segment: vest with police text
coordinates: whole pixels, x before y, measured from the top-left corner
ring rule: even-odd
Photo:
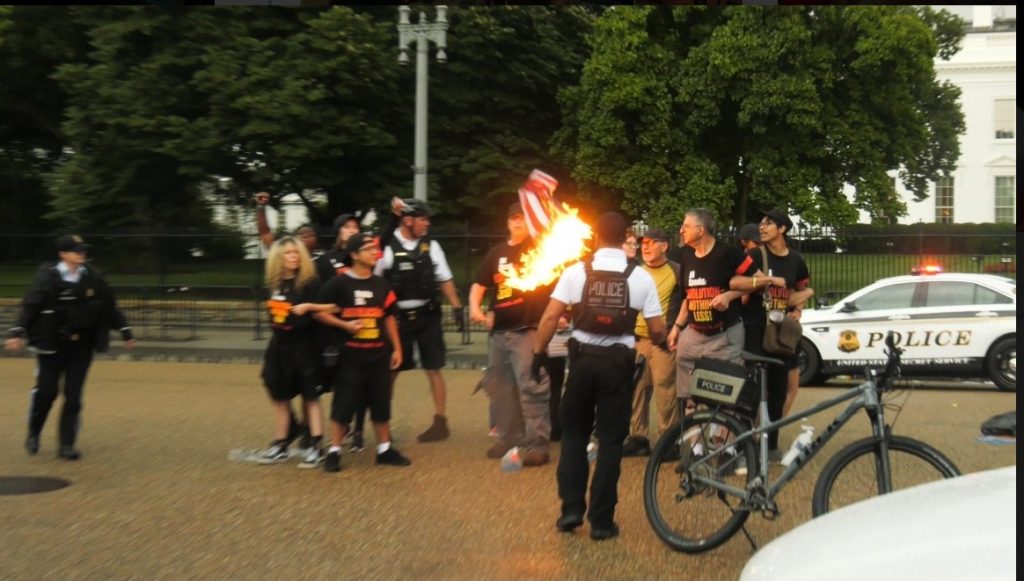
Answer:
[[[584,267],[586,275],[581,302],[573,307],[573,319],[575,327],[585,332],[611,336],[615,336],[632,334],[637,320],[638,310],[630,307],[630,296],[628,278],[636,267],[636,263],[630,263],[624,272],[593,270],[591,262],[586,260]]]
[[[437,303],[438,286],[435,280],[434,267],[430,254],[430,240],[425,237],[418,240],[416,247],[412,250],[407,250],[396,237],[391,240],[390,245],[393,255],[393,262],[391,268],[384,272],[385,277],[391,285],[399,301],[410,300],[425,300],[430,304]]]

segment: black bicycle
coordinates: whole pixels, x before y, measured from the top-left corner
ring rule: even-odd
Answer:
[[[937,449],[915,439],[893,435],[886,422],[883,395],[892,389],[894,379],[898,378],[901,350],[895,347],[891,332],[886,339],[886,363],[883,369],[866,368],[864,382],[838,396],[776,422],[767,421],[767,365],[784,365],[781,360],[744,353],[744,357],[759,382],[760,398],[756,402],[758,419],[754,425],[735,408],[704,399],[701,408],[662,435],[647,463],[644,484],[645,512],[658,537],[675,550],[692,553],[710,550],[731,539],[755,510],[771,521],[780,514],[775,499],[781,490],[855,414],[864,409],[872,426],[872,436],[852,443],[835,454],[822,470],[815,486],[812,503],[814,516],[869,497],[931,481],[961,475],[957,467]],[[849,406],[772,482],[768,476],[767,434],[849,400]],[[754,541],[744,528],[744,532],[753,546]]]

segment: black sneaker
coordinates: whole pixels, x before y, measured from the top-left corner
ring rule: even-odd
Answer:
[[[25,443],[25,448],[29,455],[35,455],[38,453],[40,446],[39,440],[39,436],[29,433],[26,438]]]
[[[77,449],[72,446],[68,445],[61,445],[58,453],[58,457],[64,459],[73,461],[81,458],[81,453]]]
[[[411,461],[391,446],[386,451],[377,454],[375,463],[379,465],[404,466],[410,465]]]
[[[333,451],[327,453],[324,463],[324,470],[327,472],[340,472],[342,468],[341,463],[341,451]]]
[[[301,449],[309,449],[313,447],[313,442],[308,425],[302,425],[300,431],[300,435],[298,439],[297,446]]]
[[[350,452],[357,453],[361,452],[365,450],[365,445],[363,435],[361,432],[357,432],[352,435],[352,438],[350,448]]]
[[[644,437],[631,437],[633,436],[627,438],[623,445],[622,456],[624,457],[643,456],[650,456],[651,452],[650,444],[648,439]]]

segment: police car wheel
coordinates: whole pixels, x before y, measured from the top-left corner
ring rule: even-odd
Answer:
[[[989,377],[1000,390],[1016,392],[1016,337],[1006,337],[996,342],[990,350],[986,364]]]
[[[797,353],[799,368],[799,385],[805,386],[815,383],[820,382],[822,379],[820,372],[820,356],[816,348],[806,339],[802,338],[799,344]]]

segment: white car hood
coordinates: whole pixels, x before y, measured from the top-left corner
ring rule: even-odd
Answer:
[[[766,545],[751,558],[741,574],[741,581],[763,580],[810,581],[896,580],[961,581],[1014,580],[1016,568],[1016,466],[976,473],[906,489],[848,506],[822,516],[796,528]]]

